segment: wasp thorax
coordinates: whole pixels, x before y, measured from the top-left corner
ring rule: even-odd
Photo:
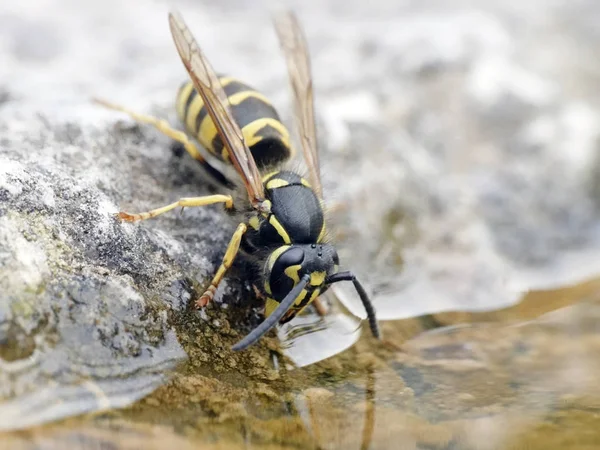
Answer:
[[[272,298],[279,301],[283,299],[306,273],[310,276],[310,287],[314,289],[322,286],[327,276],[335,272],[338,262],[338,256],[334,247],[329,244],[303,244],[299,245],[291,245],[279,247],[269,258],[265,270],[269,288]]]

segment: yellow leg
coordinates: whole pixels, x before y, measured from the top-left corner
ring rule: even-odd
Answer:
[[[114,104],[101,99],[93,98],[94,102],[107,108],[125,113],[135,120],[142,123],[151,125],[167,136],[181,143],[189,154],[195,159],[203,163],[206,161],[196,146],[189,138],[187,134],[170,126],[170,124],[165,120],[156,118],[148,115],[137,113],[119,105]]]
[[[200,197],[182,198],[172,204],[146,212],[134,214],[123,212],[118,212],[118,216],[122,221],[132,222],[149,219],[169,211],[178,207],[192,207],[203,206],[218,203],[225,203],[225,207],[230,210],[233,206],[233,198],[229,195],[219,195],[213,195]]]
[[[231,239],[226,251],[222,262],[209,287],[200,298],[196,302],[196,307],[204,307],[212,300],[218,286],[222,280],[226,272],[231,266],[238,252],[241,240],[243,235],[247,230],[247,226],[243,223],[238,225],[238,226]]]

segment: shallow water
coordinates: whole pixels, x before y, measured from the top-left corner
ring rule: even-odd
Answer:
[[[167,445],[183,448],[216,448],[431,449],[506,449],[593,448],[600,443],[600,357],[600,278],[566,289],[530,293],[519,305],[495,312],[473,314],[449,313],[384,323],[385,342],[379,343],[367,336],[342,354],[305,368],[291,369],[274,352],[272,362],[279,360],[279,371],[268,365],[247,370],[227,365],[228,351],[223,350],[223,365],[199,369],[193,358],[178,369],[171,382],[127,409],[71,420],[26,431],[4,434],[1,443],[7,448],[52,448],[70,443],[74,448],[163,448]]]

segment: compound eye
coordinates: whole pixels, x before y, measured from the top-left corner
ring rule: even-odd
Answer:
[[[275,262],[272,268],[270,276],[270,286],[274,297],[277,301],[283,299],[299,280],[299,271],[305,256],[302,248],[297,247],[293,247],[280,255]]]
[[[333,255],[332,259],[334,264],[337,266],[339,265],[339,257],[337,252],[334,248],[333,251]]]
[[[299,247],[293,247],[281,254],[274,264],[273,268],[273,272],[280,271],[282,274],[284,269],[291,266],[301,265],[304,259],[304,250]]]

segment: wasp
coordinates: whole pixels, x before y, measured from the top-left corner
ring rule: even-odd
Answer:
[[[295,120],[309,177],[305,178],[297,171],[284,169],[283,165],[293,154],[289,133],[268,99],[244,83],[234,78],[217,75],[179,13],[169,13],[170,30],[177,50],[190,79],[179,88],[176,104],[179,116],[185,126],[186,132],[173,128],[164,120],[137,113],[102,100],[95,101],[109,108],[127,113],[135,120],[149,124],[184,146],[188,153],[224,186],[228,193],[181,199],[167,206],[136,214],[121,212],[117,215],[122,221],[133,222],[152,218],[179,207],[195,207],[221,203],[229,214],[238,219],[238,225],[226,249],[223,259],[208,288],[195,303],[197,307],[204,307],[212,300],[220,283],[238,255],[249,261],[251,281],[258,295],[265,299],[265,320],[234,346],[233,350],[242,350],[252,345],[279,323],[286,323],[325,293],[332,284],[343,281],[352,282],[365,308],[372,333],[378,339],[380,335],[374,308],[365,290],[355,275],[349,271],[339,271],[339,259],[336,249],[327,239],[316,130],[310,61],[305,38],[296,16],[291,11],[275,18],[275,27],[285,58],[293,94]],[[235,185],[199,151],[193,140],[198,141],[213,157],[232,166],[240,179],[236,193]]]

